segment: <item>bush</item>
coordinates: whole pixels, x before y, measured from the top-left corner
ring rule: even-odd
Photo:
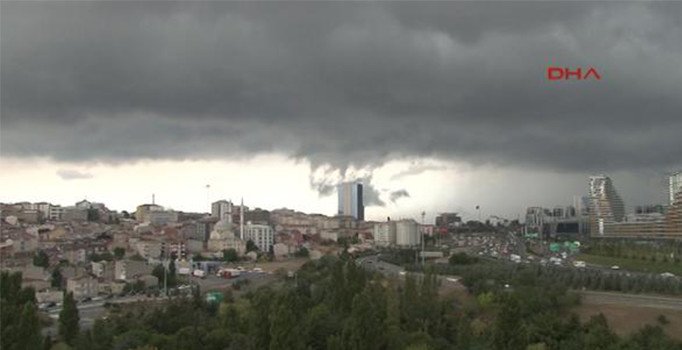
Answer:
[[[449,259],[449,263],[452,265],[467,265],[476,263],[479,261],[478,257],[471,257],[464,253],[457,253],[452,255]]]

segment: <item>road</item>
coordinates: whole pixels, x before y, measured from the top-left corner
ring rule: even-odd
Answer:
[[[654,308],[678,310],[682,311],[682,298],[641,294],[629,294],[608,292],[586,291],[580,291],[584,304],[615,304]],[[361,266],[371,270],[378,271],[385,275],[394,276],[401,276],[402,267],[378,260],[378,255],[357,258],[357,263]],[[449,285],[450,284],[454,287],[460,287],[464,288],[459,282],[457,277],[449,276],[451,277],[440,277],[441,284]]]
[[[143,295],[121,297],[100,301],[93,301],[85,303],[81,303],[77,304],[80,320],[80,325],[81,329],[89,329],[93,326],[96,319],[101,317],[105,314],[106,310],[103,306],[107,303],[114,304],[132,303],[133,302],[153,300],[160,300],[161,298],[147,297]],[[47,315],[54,320],[53,326],[42,328],[43,335],[49,334],[53,335],[57,334],[58,320],[62,308],[59,307],[46,310]]]
[[[665,309],[679,310],[682,311],[682,298],[667,297],[651,295],[629,294],[607,292],[585,291],[580,292],[583,297],[583,303],[588,304],[614,304]]]
[[[386,276],[393,277],[403,277],[407,272],[400,266],[379,260],[379,255],[372,255],[370,256],[361,257],[356,260],[357,264],[362,267],[371,271],[376,271]],[[465,286],[461,284],[460,277],[454,276],[439,276],[437,277],[440,284],[441,292],[448,291],[454,289],[459,289],[464,290]],[[411,274],[417,276],[421,276],[423,273],[412,272]]]

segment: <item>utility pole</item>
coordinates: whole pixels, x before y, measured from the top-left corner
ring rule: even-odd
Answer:
[[[168,297],[167,281],[168,267],[168,263],[167,254],[168,253],[164,252],[164,258],[165,260],[163,266],[164,264],[164,294]]]

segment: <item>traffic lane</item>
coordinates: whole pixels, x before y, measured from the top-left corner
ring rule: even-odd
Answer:
[[[402,267],[386,262],[379,260],[377,255],[364,257],[358,259],[357,261],[360,266],[372,270],[377,271],[385,275],[404,277],[407,273]],[[440,283],[442,288],[447,288],[463,289],[467,288],[461,283],[461,276],[451,276],[437,275],[437,279]],[[410,274],[418,277],[422,277],[424,273],[418,272],[410,272]]]
[[[274,277],[274,275],[266,272],[242,272],[239,277],[229,278],[225,278],[214,275],[208,275],[204,278],[192,278],[191,282],[199,285],[202,291],[206,291],[214,289],[223,289],[229,287],[234,283],[241,280],[259,281],[262,280],[267,279],[270,277]]]

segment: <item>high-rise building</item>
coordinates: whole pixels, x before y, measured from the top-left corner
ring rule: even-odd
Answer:
[[[669,176],[669,198],[670,204],[671,206],[675,202],[676,194],[680,192],[682,192],[682,171],[679,171]]]
[[[364,220],[363,188],[362,184],[357,182],[346,182],[337,186],[338,196],[338,215],[352,216],[354,218],[358,220]]]
[[[592,176],[589,178],[590,183],[589,191],[590,201],[590,214],[591,230],[592,234],[604,235],[604,231],[605,225],[616,222],[621,222],[625,215],[623,199],[618,194],[610,178],[604,175]]]
[[[232,218],[233,204],[229,201],[224,200],[220,200],[215,202],[211,204],[211,216],[217,218],[222,221],[223,220],[230,222],[233,222]]]

